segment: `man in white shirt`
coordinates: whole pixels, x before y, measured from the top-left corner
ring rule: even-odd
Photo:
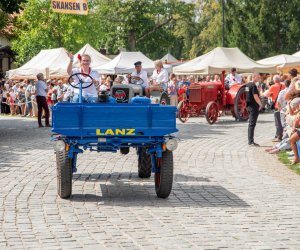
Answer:
[[[93,84],[90,87],[82,89],[82,98],[83,102],[94,103],[96,102],[98,98],[98,94],[96,88],[96,84],[99,84],[100,76],[98,72],[90,68],[91,58],[90,56],[86,54],[82,54],[79,59],[80,61],[80,68],[76,68],[72,69],[73,56],[72,54],[67,52],[68,56],[69,56],[70,60],[67,70],[68,74],[70,75],[78,73],[82,73],[90,75],[93,79],[93,81],[90,77],[80,74],[73,77],[74,82],[73,84],[79,88],[74,88],[74,91],[73,102],[79,102],[80,86],[79,80],[83,82],[82,86],[84,87],[89,85],[92,81]]]
[[[226,76],[225,81],[225,82],[229,88],[234,84],[240,84],[242,83],[242,79],[240,75],[235,71],[237,71],[236,68],[232,68],[231,71],[231,73]]]
[[[143,89],[143,95],[145,95],[145,88],[149,87],[148,86],[148,81],[147,72],[143,70],[142,69],[142,62],[140,61],[138,61],[134,63],[135,69],[136,70],[131,73],[131,83],[134,84],[141,85]]]

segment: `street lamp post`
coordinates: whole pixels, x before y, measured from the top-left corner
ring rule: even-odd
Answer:
[[[224,23],[225,25],[224,16],[225,12],[224,8],[225,0],[221,0],[222,2],[222,47],[226,46],[225,45],[224,36]]]

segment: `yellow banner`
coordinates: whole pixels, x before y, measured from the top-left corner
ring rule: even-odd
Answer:
[[[88,7],[87,0],[51,0],[52,4],[52,8],[54,12],[70,14],[88,15]]]

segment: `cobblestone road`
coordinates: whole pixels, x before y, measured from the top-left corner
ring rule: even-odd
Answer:
[[[186,124],[178,124],[181,141],[175,153],[175,179],[170,197],[165,200],[156,198],[153,177],[148,180],[140,180],[137,175],[137,158],[134,151],[127,155],[86,152],[78,158],[78,170],[73,179],[73,197],[69,200],[62,200],[56,196],[56,176],[55,157],[49,138],[50,130],[46,128],[37,129],[37,121],[26,119],[2,117],[0,123],[0,249],[42,249],[101,249],[105,248],[118,249],[251,249],[300,249],[300,190],[299,177],[277,161],[275,157],[264,153],[264,148],[249,148],[246,141],[247,123],[234,123],[232,119],[222,117],[218,125],[208,126],[203,118],[192,119]],[[256,132],[256,141],[264,146],[270,145],[269,140],[275,135],[272,115],[268,114],[259,116],[259,122]]]

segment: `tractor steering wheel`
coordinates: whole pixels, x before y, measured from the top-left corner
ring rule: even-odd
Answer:
[[[84,83],[88,85],[86,86],[82,86],[82,90],[83,89],[90,87],[93,83],[93,79],[89,74],[83,73],[76,73],[72,74],[68,79],[68,83],[74,88],[80,89],[78,88],[80,88],[80,84],[82,85]],[[81,75],[85,77],[88,77],[92,80],[89,82],[83,82],[81,78],[77,75]],[[77,77],[79,82],[79,83],[76,84],[70,80],[74,77]]]

